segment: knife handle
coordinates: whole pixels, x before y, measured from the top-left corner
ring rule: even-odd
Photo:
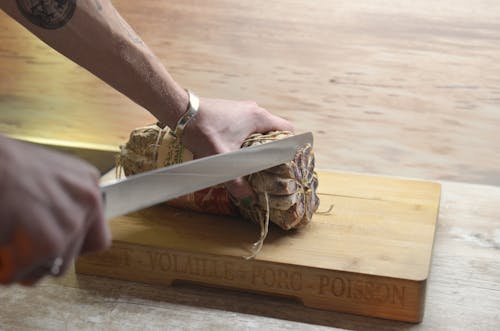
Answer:
[[[7,284],[11,282],[14,277],[15,273],[15,263],[14,254],[12,246],[0,246],[0,284]]]
[[[14,231],[11,241],[0,247],[0,284],[9,284],[16,280],[14,279],[22,273],[26,275],[40,266],[34,265],[30,265],[30,261],[32,261],[37,250],[33,244],[31,236],[27,232],[19,228]]]

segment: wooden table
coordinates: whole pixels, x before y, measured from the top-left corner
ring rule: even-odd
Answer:
[[[500,149],[498,138],[500,123],[500,6],[499,1],[394,1],[259,1],[245,2],[230,0],[176,2],[154,0],[146,2],[115,0],[115,4],[181,84],[205,96],[255,100],[275,113],[293,121],[298,131],[313,130],[316,138],[316,150],[319,168],[443,180],[443,195],[425,315],[423,324],[413,325],[308,309],[286,300],[189,286],[162,288],[69,274],[64,279],[45,281],[36,289],[0,288],[0,329],[178,329],[185,328],[224,329],[315,329],[321,326],[352,329],[496,329],[500,323]],[[113,145],[123,143],[132,128],[154,121],[149,114],[89,74],[44,45],[4,15],[0,13],[0,132]]]
[[[441,210],[435,243],[431,275],[427,290],[426,312],[423,323],[416,325],[305,308],[301,304],[284,299],[192,286],[160,287],[87,276],[77,275],[72,271],[62,279],[45,281],[33,289],[18,287],[0,289],[0,329],[108,330],[140,329],[145,330],[176,329],[235,330],[249,329],[276,330],[290,329],[301,330],[312,330],[330,327],[342,329],[369,330],[397,330],[401,329],[422,330],[496,330],[500,324],[500,212],[497,205],[500,200],[500,187],[495,187],[443,181],[443,192]]]

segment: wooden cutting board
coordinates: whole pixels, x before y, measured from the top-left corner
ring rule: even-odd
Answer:
[[[319,171],[319,196],[321,200],[319,211],[325,211],[334,206],[330,213],[314,215],[311,225],[299,231],[286,232],[273,225],[261,252],[253,261],[242,258],[250,254],[250,246],[259,236],[258,226],[238,218],[212,216],[171,208],[163,204],[114,219],[110,224],[113,235],[113,247],[102,253],[84,256],[77,260],[76,269],[78,273],[110,277],[153,284],[170,284],[174,281],[189,281],[212,286],[230,288],[296,298],[309,307],[412,322],[420,322],[424,311],[426,282],[428,278],[440,199],[440,185],[436,183],[329,171]]]

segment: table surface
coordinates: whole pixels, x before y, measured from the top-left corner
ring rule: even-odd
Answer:
[[[443,194],[427,297],[426,315],[422,324],[415,325],[310,309],[284,299],[184,285],[168,288],[76,275],[70,271],[64,278],[45,281],[32,290],[19,287],[0,288],[0,329],[181,329],[185,328],[224,329],[318,329],[325,327],[366,330],[423,329],[496,329],[500,323],[500,149],[498,136],[500,122],[500,1],[395,1],[251,1],[220,0],[179,2],[114,0],[114,4],[156,53],[179,82],[204,96],[255,100],[276,114],[290,119],[299,131],[314,131],[318,168],[438,180],[443,183]],[[4,133],[114,145],[124,143],[131,129],[155,121],[148,113],[85,71],[50,49],[0,12],[0,132]]]
[[[35,288],[10,287],[0,289],[0,329],[55,330],[127,330],[193,329],[216,330],[242,330],[246,329],[277,330],[289,329],[300,330],[311,330],[332,328],[362,330],[497,330],[500,323],[500,222],[498,207],[500,187],[450,182],[444,182],[441,209],[436,236],[430,278],[428,283],[425,315],[422,324],[411,324],[306,308],[301,304],[290,300],[240,292],[183,285],[168,287],[154,286],[90,276],[76,275],[72,269],[64,278],[45,280]]]

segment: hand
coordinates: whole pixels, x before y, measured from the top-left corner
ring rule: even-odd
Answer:
[[[248,136],[254,133],[265,133],[276,130],[293,131],[292,125],[287,121],[270,113],[266,110],[260,107],[254,101],[235,101],[200,98],[200,104],[199,111],[195,117],[187,125],[184,132],[183,141],[187,148],[193,153],[195,158],[197,158],[219,153],[224,153],[240,149],[243,142]],[[238,201],[252,196],[252,190],[247,182],[241,178],[225,184],[229,191]]]
[[[24,143],[0,137],[0,283],[6,284],[16,282],[30,285],[36,282],[50,270],[51,265],[56,258],[62,258],[61,273],[65,271],[72,261],[79,253],[105,249],[110,243],[110,233],[104,219],[100,192],[98,184],[99,173],[95,168],[76,159]]]

